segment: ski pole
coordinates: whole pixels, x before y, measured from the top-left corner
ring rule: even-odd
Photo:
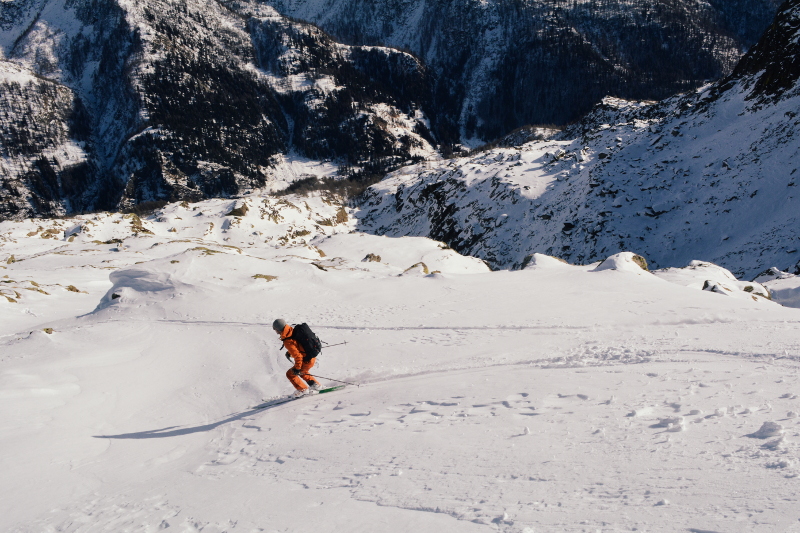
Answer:
[[[332,347],[336,346],[345,345],[348,343],[345,341],[340,343],[334,344],[328,344],[323,341],[321,341],[325,344],[324,348]]]
[[[317,377],[328,380],[355,386],[360,387],[360,385],[359,384],[343,381],[319,375],[313,376],[310,374],[305,374],[299,374],[300,376],[304,376]]]

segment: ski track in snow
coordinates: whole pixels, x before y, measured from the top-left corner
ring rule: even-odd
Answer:
[[[750,465],[783,470],[784,481],[775,481],[779,493],[789,497],[797,471],[795,465],[779,466],[782,457],[797,455],[797,445],[770,449],[768,443],[730,442],[757,424],[758,415],[742,405],[728,405],[733,399],[730,382],[747,378],[718,379],[701,365],[688,371],[670,364],[648,373],[622,373],[616,377],[624,389],[611,397],[604,388],[598,389],[591,374],[570,372],[571,389],[565,389],[564,376],[541,376],[541,370],[514,371],[519,375],[537,373],[519,392],[492,398],[464,383],[448,384],[445,378],[435,377],[403,383],[402,399],[380,387],[344,392],[324,399],[309,398],[280,412],[254,416],[252,421],[229,433],[217,457],[200,468],[201,475],[258,475],[281,480],[287,477],[310,488],[344,487],[352,490],[355,498],[401,508],[446,513],[456,518],[512,530],[517,522],[547,524],[551,531],[576,525],[577,502],[595,510],[583,509],[593,525],[616,530],[624,525],[614,516],[629,507],[644,508],[666,519],[673,511],[656,509],[663,500],[683,505],[720,483],[746,484]],[[747,497],[730,499],[722,494],[704,504],[703,513],[728,513],[738,521],[754,511]],[[273,435],[265,446],[260,419],[289,416],[288,434]],[[445,505],[430,506],[429,492],[457,486],[457,495]],[[703,482],[701,472],[680,463],[698,461],[698,466],[724,470],[724,477]],[[491,391],[508,380],[502,371],[485,374]],[[679,432],[652,422],[666,417],[679,418]],[[310,461],[319,475],[312,482],[303,476]],[[650,400],[655,404],[644,416],[630,415]],[[503,498],[509,492],[527,497],[510,505]],[[600,472],[594,460],[597,453],[610,460]],[[466,433],[470,438],[455,445],[445,441]],[[327,455],[321,470],[317,465],[316,455]],[[541,386],[542,381],[557,383],[556,387]],[[650,394],[634,393],[651,386]],[[648,468],[632,467],[630,463],[647,464]],[[216,467],[234,465],[233,472]],[[711,432],[704,426],[720,426]],[[330,449],[342,451],[330,457]]]

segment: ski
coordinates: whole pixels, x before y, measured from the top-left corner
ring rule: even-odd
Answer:
[[[325,389],[321,389],[318,393],[319,394],[327,393],[343,389],[347,386],[345,385],[339,385],[331,387]]]
[[[289,396],[265,401],[262,403],[250,408],[256,410],[264,409],[270,407],[283,404],[292,401],[314,395],[315,394],[308,394],[306,395],[297,397],[293,396]],[[338,385],[336,386],[330,387],[317,391],[316,394],[321,394],[333,392],[339,390],[344,389],[347,385]]]

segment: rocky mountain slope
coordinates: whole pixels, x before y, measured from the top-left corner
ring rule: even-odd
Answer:
[[[522,268],[531,253],[539,252],[586,264],[618,251],[637,250],[656,266],[682,266],[695,259],[712,261],[733,270],[739,276],[754,276],[772,266],[795,271],[800,255],[799,222],[800,150],[797,138],[800,127],[800,67],[800,0],[791,0],[783,4],[772,26],[727,80],[653,105],[606,98],[586,119],[565,131],[560,139],[531,142],[520,147],[489,150],[469,157],[402,169],[368,191],[360,217],[363,229],[389,235],[426,235],[446,242],[458,251],[483,258],[496,267]]]
[[[774,0],[753,0],[697,5],[681,0],[652,7],[648,2],[603,3],[473,2],[336,3],[306,2],[275,4],[286,12],[317,20],[352,44],[342,44],[316,26],[281,15],[268,3],[242,0],[158,0],[141,4],[126,0],[13,0],[0,3],[0,219],[58,215],[100,209],[129,209],[135,204],[231,196],[256,189],[276,189],[305,176],[343,174],[369,177],[431,156],[468,138],[491,137],[526,122],[562,120],[566,115],[575,116],[609,91],[636,97],[667,94],[729,71],[762,26]],[[409,48],[423,60],[395,48],[373,46],[382,42]]]
[[[385,48],[344,46],[312,25],[290,21],[266,6],[233,7],[211,0],[132,2],[122,0],[16,0],[0,4],[0,118],[2,162],[0,181],[0,218],[61,214],[69,211],[130,206],[135,203],[232,195],[277,180],[291,181],[306,173],[332,174],[338,166],[363,171],[380,171],[432,154],[438,124],[429,120],[431,85],[428,71],[413,55]]]
[[[728,75],[744,52],[755,43],[772,20],[780,2],[776,0],[673,0],[666,2],[639,0],[608,2],[601,0],[435,0],[264,0],[283,13],[314,22],[341,39],[352,44],[387,44],[412,51],[438,73],[437,96],[440,108],[453,115],[464,138],[494,139],[524,124],[563,124],[579,119],[607,94],[628,99],[661,99]]]
[[[28,213],[53,214],[53,205],[62,205],[67,211],[72,207],[71,199],[81,197],[89,189],[96,178],[96,169],[87,152],[87,144],[90,140],[87,112],[73,91],[60,84],[35,75],[27,69],[8,62],[0,62],[0,133],[2,137],[0,165],[0,219],[25,205]]]

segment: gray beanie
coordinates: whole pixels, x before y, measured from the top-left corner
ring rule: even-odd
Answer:
[[[282,333],[287,324],[285,320],[280,318],[275,320],[274,321],[272,327],[278,334]]]

